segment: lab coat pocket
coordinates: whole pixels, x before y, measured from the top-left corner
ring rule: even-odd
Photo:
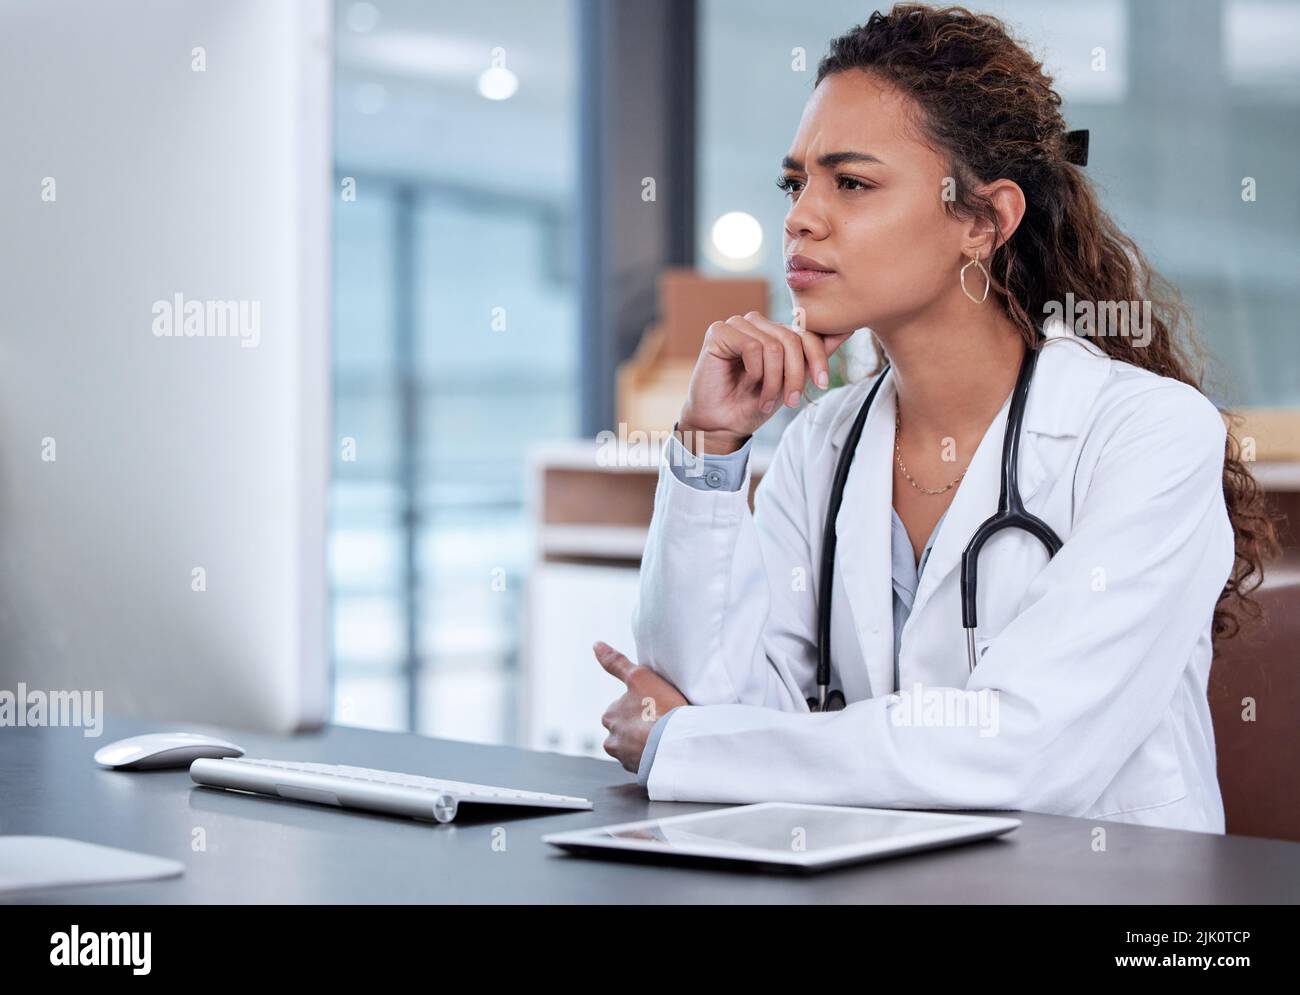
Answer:
[[[1086,817],[1107,818],[1173,803],[1185,797],[1187,789],[1175,745],[1173,724],[1166,717],[1155,732],[1135,751],[1090,809]]]

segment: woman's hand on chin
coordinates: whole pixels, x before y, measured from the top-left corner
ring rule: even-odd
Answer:
[[[693,373],[678,424],[684,445],[694,453],[725,454],[736,450],[783,405],[798,408],[807,380],[824,389],[829,383],[829,357],[851,334],[824,335],[773,321],[755,310],[710,324]]]

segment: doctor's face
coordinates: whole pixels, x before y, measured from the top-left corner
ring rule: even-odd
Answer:
[[[865,325],[881,332],[957,288],[964,236],[970,229],[945,213],[942,198],[948,160],[922,143],[915,117],[920,111],[911,99],[859,69],[828,76],[816,88],[805,109],[781,175],[791,204],[785,220],[784,247],[793,308],[804,308],[808,330],[824,334],[846,333]],[[795,254],[810,258],[833,275],[790,273],[789,260]]]

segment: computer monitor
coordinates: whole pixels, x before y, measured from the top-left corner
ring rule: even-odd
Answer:
[[[0,265],[0,689],[103,690],[106,713],[284,731],[318,725],[326,717],[329,697],[325,561],[326,488],[330,451],[328,404],[331,165],[331,7],[325,0],[138,3],[62,0],[56,4],[4,4],[0,15]]]

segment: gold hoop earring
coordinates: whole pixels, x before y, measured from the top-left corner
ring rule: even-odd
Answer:
[[[959,280],[963,293],[976,304],[981,304],[986,300],[990,287],[991,279],[988,271],[979,260],[978,248],[975,254],[968,263],[961,268],[959,275]],[[985,285],[982,296],[977,299],[967,288],[965,282],[966,270],[972,265],[976,266],[983,275],[985,280]]]

